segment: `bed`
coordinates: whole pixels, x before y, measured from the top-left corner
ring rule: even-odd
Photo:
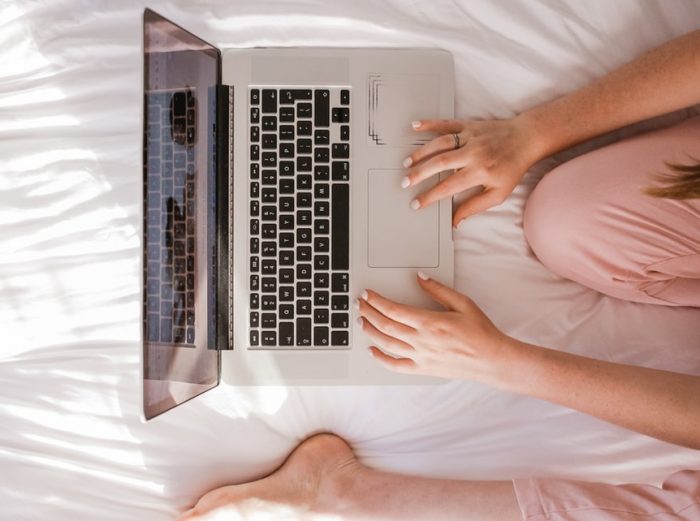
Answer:
[[[470,479],[502,479],[538,475],[656,483],[676,469],[700,466],[700,454],[638,435],[559,406],[462,381],[427,387],[221,387],[147,425],[140,421],[139,323],[141,40],[142,2],[58,0],[5,3],[0,9],[0,166],[0,329],[3,335],[0,368],[0,518],[22,520],[169,520],[213,487],[259,478],[276,468],[298,442],[315,432],[332,431],[348,439],[363,463],[380,469],[438,477]],[[476,118],[506,117],[583,85],[653,46],[700,26],[700,4],[696,1],[574,1],[322,0],[152,1],[147,5],[221,47],[321,45],[354,46],[436,46],[452,51],[456,65],[457,115]],[[522,209],[527,196],[541,176],[562,161],[622,136],[678,121],[698,112],[690,109],[597,139],[537,164],[505,204],[465,221],[455,235],[456,288],[470,295],[504,331],[523,340],[614,361],[700,374],[700,310],[627,303],[606,297],[552,274],[535,259],[522,234]]]

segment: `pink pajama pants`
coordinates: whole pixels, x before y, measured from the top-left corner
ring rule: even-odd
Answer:
[[[643,303],[677,306],[700,306],[700,199],[674,200],[651,197],[641,192],[644,188],[659,185],[650,174],[669,171],[664,162],[687,164],[694,159],[700,162],[700,116],[675,126],[627,139],[578,157],[558,167],[544,177],[528,200],[524,220],[525,235],[536,256],[552,271],[612,297]],[[523,517],[526,521],[641,521],[700,520],[700,470],[674,473],[659,487],[638,484],[614,485],[569,480],[543,479],[514,480],[514,486]]]

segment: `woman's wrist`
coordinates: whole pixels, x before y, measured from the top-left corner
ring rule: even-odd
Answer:
[[[521,342],[513,338],[504,335],[504,338],[496,355],[492,361],[492,371],[484,383],[505,391],[525,394],[529,394],[526,386],[524,386],[524,380],[523,376],[533,369],[532,365],[535,359],[535,350],[540,349],[539,347]]]
[[[550,155],[556,151],[556,147],[555,138],[551,126],[544,125],[533,109],[519,114],[514,118],[514,122],[520,129],[526,139],[527,146],[524,152],[527,157],[530,164],[534,164]]]

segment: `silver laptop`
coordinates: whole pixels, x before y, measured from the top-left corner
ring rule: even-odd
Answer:
[[[421,306],[433,306],[414,281],[419,268],[450,285],[454,274],[450,200],[414,212],[409,201],[439,180],[424,181],[418,189],[401,189],[403,158],[433,137],[412,131],[411,120],[453,117],[453,66],[450,53],[432,49],[265,48],[220,50],[152,11],[144,11],[143,234],[143,332],[142,353],[144,418],[149,419],[217,386],[221,381],[235,385],[421,384],[437,380],[385,371],[368,353],[369,340],[358,326],[353,300],[367,287],[398,301]]]

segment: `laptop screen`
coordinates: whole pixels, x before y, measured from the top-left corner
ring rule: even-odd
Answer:
[[[216,386],[219,380],[219,353],[215,348],[215,211],[215,156],[216,86],[220,80],[220,54],[217,49],[150,10],[145,10],[144,18],[143,238],[143,380],[144,416],[149,419]]]

